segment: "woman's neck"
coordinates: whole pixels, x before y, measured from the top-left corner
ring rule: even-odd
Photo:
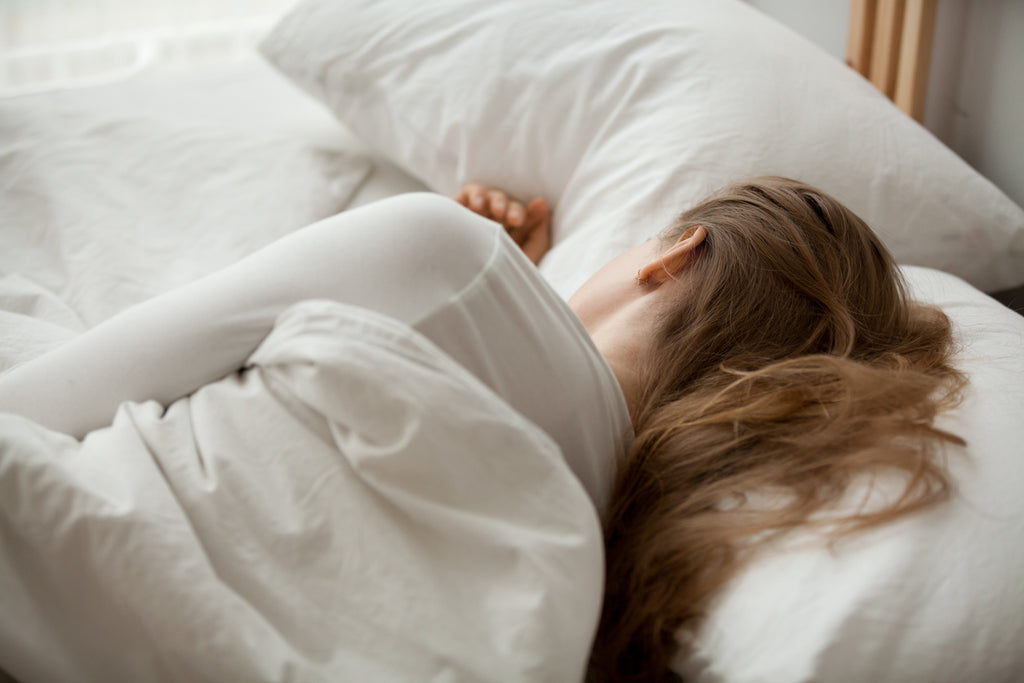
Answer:
[[[615,374],[631,414],[635,413],[642,389],[640,380],[642,363],[648,358],[660,311],[678,295],[678,283],[660,277],[658,283],[637,281],[638,270],[658,259],[662,246],[658,240],[652,239],[622,254],[608,263],[577,290],[569,300],[569,305],[576,313]]]
[[[588,329],[594,343],[613,371],[626,402],[630,415],[634,415],[642,393],[642,365],[650,354],[649,342],[653,337],[653,323],[659,318],[650,308],[651,302],[638,300],[633,305],[627,306]]]

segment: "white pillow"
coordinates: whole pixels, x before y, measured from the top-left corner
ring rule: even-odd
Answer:
[[[449,195],[469,180],[493,184],[522,196],[540,195],[556,202],[556,245],[541,269],[566,296],[612,254],[659,230],[678,212],[726,182],[751,175],[780,174],[810,182],[839,197],[877,229],[900,262],[946,269],[989,291],[1024,284],[1024,211],[882,96],[866,80],[797,35],[738,1],[580,2],[569,0],[446,0],[418,3],[401,0],[306,0],[285,17],[261,46],[265,56],[298,84],[328,105],[345,124],[435,190]]]
[[[957,410],[940,418],[938,425],[967,439],[968,449],[949,453],[957,489],[951,502],[847,540],[830,549],[801,537],[769,548],[718,597],[688,656],[680,657],[675,668],[689,681],[930,681],[1018,681],[1024,670],[1024,527],[1024,419],[1024,319],[954,276],[924,268],[904,267],[913,297],[939,306],[953,319],[959,350],[957,364],[971,380],[963,402]]]

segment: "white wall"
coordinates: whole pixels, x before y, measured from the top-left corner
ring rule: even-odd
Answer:
[[[1018,204],[1024,206],[1024,3],[1020,0],[939,0],[924,124],[929,130],[981,173],[990,179]],[[838,59],[844,59],[850,4],[848,0],[745,0],[751,5],[774,17],[815,42]]]

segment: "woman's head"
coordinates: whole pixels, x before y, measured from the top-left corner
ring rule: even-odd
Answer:
[[[665,251],[699,225],[708,233],[677,277],[685,281],[684,293],[671,305],[662,308],[649,372],[660,380],[652,388],[664,392],[673,383],[676,391],[686,391],[690,383],[723,365],[734,370],[753,370],[775,361],[816,353],[867,359],[890,351],[906,341],[906,329],[913,314],[892,257],[867,225],[859,217],[825,192],[796,181],[771,177],[750,180],[727,187],[681,215],[658,239]]]
[[[630,406],[637,437],[620,468],[605,523],[608,572],[604,613],[595,652],[595,669],[618,679],[649,679],[664,668],[674,648],[676,630],[696,628],[708,599],[742,566],[740,550],[806,524],[867,472],[903,472],[906,492],[893,505],[848,516],[841,532],[874,525],[941,500],[949,490],[936,445],[960,440],[931,426],[936,413],[954,402],[962,378],[950,364],[951,330],[943,313],[908,300],[893,259],[865,223],[839,202],[814,187],[783,178],[761,178],[732,185],[681,215],[649,248],[654,257],[640,270],[640,283],[661,269],[664,277],[634,286],[661,299],[637,375],[637,390]],[[751,494],[767,493],[770,506],[752,509]]]

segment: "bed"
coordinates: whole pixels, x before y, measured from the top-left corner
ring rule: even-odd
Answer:
[[[1024,285],[1024,212],[853,70],[741,2],[545,2],[304,0],[273,26],[254,54],[238,62],[143,74],[115,82],[0,98],[0,371],[38,356],[133,304],[201,277],[310,222],[398,193],[427,190],[451,196],[467,181],[496,185],[519,197],[543,196],[555,204],[555,245],[539,268],[558,293],[565,297],[610,257],[656,232],[684,207],[731,180],[765,173],[796,177],[824,188],[863,216],[897,256],[914,296],[941,306],[956,324],[959,366],[971,380],[962,405],[939,423],[968,440],[967,450],[948,454],[957,494],[942,506],[833,545],[797,533],[765,549],[716,600],[698,634],[680,634],[675,671],[687,681],[1015,681],[1024,676],[1024,420],[1024,318],[983,294]],[[285,388],[292,402],[276,403],[238,381],[215,389],[250,401],[264,422],[194,406],[177,418],[181,430],[203,425],[205,442],[259,454],[261,443],[309,443],[297,465],[259,457],[239,468],[213,457],[222,479],[160,469],[160,409],[130,408],[119,426],[78,443],[8,418],[0,419],[0,670],[21,682],[67,680],[581,680],[601,603],[601,544],[598,517],[548,438],[433,352],[387,326],[353,328],[343,312],[313,304],[288,313],[252,359],[256,383]],[[327,376],[358,384],[368,368],[388,368],[444,397],[416,404],[450,434],[443,453],[399,449],[383,464],[371,448],[343,450],[345,467],[324,473],[339,451],[308,429],[307,410],[338,426],[369,405],[387,414],[403,397],[380,393],[359,404],[331,392]],[[476,462],[460,415],[479,411],[507,449]],[[392,341],[392,355],[371,343],[375,334]],[[909,89],[908,112],[920,101],[919,82]]]

